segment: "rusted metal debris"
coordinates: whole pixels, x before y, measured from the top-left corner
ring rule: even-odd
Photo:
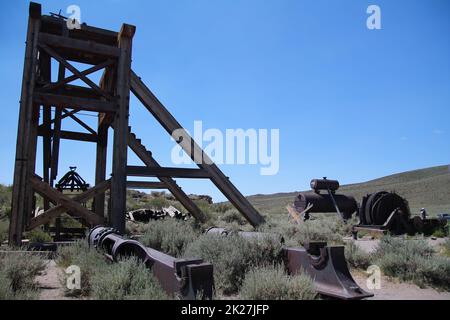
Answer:
[[[206,263],[201,259],[178,259],[159,251],[145,246],[136,240],[124,239],[116,229],[98,226],[89,231],[88,242],[90,246],[104,251],[105,255],[112,261],[117,262],[123,257],[133,256],[150,268],[162,287],[167,293],[176,295],[183,299],[191,300],[198,299],[212,299],[214,285],[213,274],[213,267],[210,263]]]
[[[317,292],[323,295],[335,298],[347,300],[353,300],[362,299],[373,296],[373,294],[365,291],[355,282],[349,271],[345,257],[343,246],[327,246],[327,242],[312,242],[305,244],[304,248],[283,247],[283,257],[285,266],[289,274],[296,274],[300,272],[304,272],[312,278]],[[235,234],[247,239],[267,237],[275,238],[283,244],[285,239],[282,236],[271,233],[234,231],[222,228],[211,228],[206,231],[207,234],[214,234],[224,236]]]
[[[286,243],[284,237],[278,234],[274,233],[252,232],[243,231],[227,229],[225,228],[211,227],[204,232],[207,234],[212,234],[224,236],[227,236],[235,234],[240,236],[246,239],[257,239],[266,238],[268,237],[280,242],[282,244]]]
[[[304,221],[309,220],[309,213],[316,213],[335,212],[345,221],[351,218],[352,214],[358,210],[357,202],[354,197],[338,194],[335,193],[339,188],[339,182],[336,180],[329,180],[325,177],[322,179],[315,179],[311,180],[311,187],[313,191],[300,193],[295,199],[294,204],[294,209],[302,216]],[[322,193],[320,192],[326,189],[326,193]]]
[[[173,206],[169,206],[160,210],[152,209],[139,209],[128,212],[126,215],[127,220],[135,222],[142,222],[146,223],[152,220],[158,220],[168,218],[172,218],[182,220],[187,220],[188,215],[183,213]]]

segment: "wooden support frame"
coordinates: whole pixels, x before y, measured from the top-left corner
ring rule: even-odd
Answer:
[[[173,178],[206,178],[212,181],[253,226],[263,223],[264,219],[248,201],[201,149],[197,144],[193,143],[193,150],[181,141],[177,141],[191,157],[202,155],[203,162],[198,164],[198,169],[161,167],[129,127],[129,111],[130,91],[134,94],[170,135],[182,127],[177,121],[131,69],[132,40],[135,32],[135,26],[123,24],[120,33],[83,25],[81,30],[68,30],[64,19],[41,15],[41,6],[30,2],[30,8],[21,97],[12,201],[12,211],[9,238],[11,244],[20,244],[22,232],[39,226],[59,217],[64,212],[84,218],[91,225],[105,222],[106,217],[107,223],[121,232],[125,230],[126,187],[161,189],[167,188],[194,217],[203,223],[206,219],[199,207],[186,194]],[[59,145],[61,138],[96,143],[95,187],[71,199],[52,187],[58,175]],[[35,175],[37,136],[43,136],[43,181]],[[109,126],[114,130],[111,180],[106,179],[108,135]],[[98,113],[97,128],[92,128],[75,115],[81,110]],[[44,197],[45,213],[37,217],[31,217],[33,206],[33,196],[35,192]],[[61,125],[64,118],[70,118],[85,129],[86,133],[63,130]],[[127,150],[129,146],[146,166],[127,166]],[[58,80],[52,83],[50,59],[55,59],[59,64]],[[160,181],[127,181],[127,176],[154,176]],[[87,75],[105,69],[99,84],[94,83]],[[78,202],[94,198],[93,213]],[[84,71],[79,70],[70,61],[92,64]],[[109,189],[110,193],[107,216],[105,212],[105,193]],[[76,80],[82,80],[89,87],[83,87],[69,84]],[[42,108],[43,121],[39,126],[39,115]],[[65,76],[65,69],[71,71],[73,75]],[[51,117],[51,110],[55,110],[55,118]]]
[[[43,91],[51,91],[56,89],[64,85],[74,81],[78,79],[80,79],[80,75],[86,76],[109,66],[115,63],[115,61],[110,59],[109,59],[105,61],[92,67],[80,72],[79,71],[79,75],[73,75],[63,79],[62,80],[55,83],[50,83],[46,85],[45,85],[40,89]]]
[[[39,44],[40,48],[44,50],[48,54],[57,60],[59,63],[70,71],[81,80],[88,85],[96,92],[100,95],[108,99],[108,100],[112,100],[112,97],[98,86],[91,80],[71,64],[66,60],[63,58],[52,49],[46,45],[44,44]],[[64,81],[64,78],[60,79],[58,79],[58,83]]]

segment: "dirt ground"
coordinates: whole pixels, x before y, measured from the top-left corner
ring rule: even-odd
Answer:
[[[408,283],[404,283],[382,276],[381,279],[381,289],[377,290],[368,290],[366,283],[367,276],[363,273],[352,272],[353,277],[360,287],[367,291],[374,293],[374,297],[367,299],[370,300],[450,300],[450,292],[440,292],[431,288],[421,288],[414,284]]]
[[[45,271],[40,275],[36,277],[36,280],[39,285],[40,290],[41,288],[39,299],[42,300],[65,300],[70,299],[64,296],[64,289],[61,284],[59,278],[62,271],[58,268],[54,260],[48,260],[47,262]]]

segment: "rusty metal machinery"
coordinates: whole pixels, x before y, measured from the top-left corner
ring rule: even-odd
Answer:
[[[408,203],[406,200],[394,192],[381,191],[364,196],[362,200],[359,212],[359,217],[362,224],[375,225],[380,225],[385,223],[394,210],[398,210],[402,212],[402,216],[406,221],[411,215]]]
[[[301,216],[302,214],[304,220],[309,220],[309,213],[318,213],[335,212],[345,221],[351,218],[352,214],[357,211],[358,208],[357,203],[354,197],[338,194],[335,193],[339,188],[339,182],[336,180],[329,180],[325,177],[322,179],[313,179],[310,184],[313,191],[300,193],[295,199],[294,204],[294,208]],[[320,192],[326,189],[326,193],[322,193]]]
[[[357,230],[364,230],[384,232],[389,232],[394,235],[422,233],[426,235],[430,235],[437,229],[446,225],[446,221],[441,219],[421,217],[417,216],[411,218],[411,212],[407,200],[394,192],[381,191],[364,196],[359,209],[359,224],[353,227],[353,231],[354,237],[357,237]]]
[[[315,288],[319,293],[330,297],[347,300],[356,300],[374,296],[373,294],[365,291],[355,282],[349,271],[345,257],[343,246],[327,246],[327,242],[312,242],[308,244],[305,244],[304,248],[285,248],[285,264],[289,273],[292,274],[303,272],[311,276],[314,281]]]
[[[311,188],[314,192],[318,193],[322,190],[331,190],[333,193],[339,189],[340,185],[338,181],[336,180],[330,180],[325,177],[322,179],[315,179],[311,180],[310,184]]]
[[[316,290],[322,295],[334,298],[348,300],[353,300],[362,299],[373,296],[373,294],[365,291],[355,282],[349,271],[345,257],[343,246],[327,246],[327,242],[310,242],[302,248],[283,247],[283,261],[289,274],[295,274],[301,272],[305,272],[313,279]],[[222,228],[211,228],[206,231],[207,234],[226,236],[236,234],[247,239],[266,237],[272,237],[284,243],[284,238],[279,235],[270,233],[234,231]]]
[[[133,256],[150,268],[163,289],[169,294],[174,294],[183,299],[191,300],[200,298],[203,299],[212,299],[214,283],[213,276],[213,267],[210,263],[206,263],[201,259],[178,259],[161,252],[145,246],[136,240],[124,239],[116,229],[98,226],[90,230],[88,238],[88,242],[90,246],[104,251],[105,255],[112,261],[117,262],[123,257]]]

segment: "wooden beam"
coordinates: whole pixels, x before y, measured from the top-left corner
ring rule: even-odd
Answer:
[[[54,94],[44,93],[34,93],[34,99],[35,103],[41,104],[58,106],[64,108],[73,108],[71,109],[90,111],[108,113],[115,112],[117,109],[117,104],[112,102],[108,102],[100,100],[73,97]]]
[[[53,186],[54,180],[56,180],[58,174],[59,160],[59,154],[61,134],[62,118],[62,109],[59,105],[55,105],[55,115],[54,119],[55,119],[53,131],[52,149],[51,168],[50,182],[50,186]],[[58,82],[65,78],[65,69],[64,65],[60,61],[58,68]],[[66,26],[62,26],[62,32],[64,36],[67,36],[68,30]],[[60,222],[59,219],[56,224],[57,230],[59,230]],[[56,234],[56,238],[60,237],[59,236],[58,231]],[[50,55],[47,51],[46,53]]]
[[[32,177],[30,180],[31,185],[36,192],[58,204],[65,208],[69,212],[74,215],[82,218],[92,225],[97,225],[103,223],[103,219],[97,215],[92,212],[88,210],[76,201],[56,190],[52,188],[48,184],[43,182],[36,177]]]
[[[95,142],[99,141],[97,135],[80,132],[62,130],[61,129],[59,138],[61,139],[68,140],[80,141],[89,142]],[[38,129],[38,135],[40,136],[44,136],[44,133],[42,129]],[[54,134],[54,130],[50,130],[51,134]]]
[[[24,217],[29,214],[28,209],[31,198],[28,187],[28,180],[30,176],[28,161],[29,145],[30,145],[31,125],[33,113],[33,95],[36,75],[38,51],[37,47],[39,30],[40,29],[41,5],[34,3],[30,3],[29,10],[28,28],[27,32],[21,95],[17,137],[12,196],[11,219],[9,229],[9,245],[21,245],[22,233],[24,226]]]
[[[63,115],[62,115],[61,119],[63,120],[65,118],[69,117],[69,116],[74,114],[80,111],[78,110],[72,110],[67,113]],[[41,124],[38,128],[39,130],[43,130],[44,128],[44,124]],[[51,124],[55,122],[55,119],[51,119],[50,121],[50,125]]]
[[[69,117],[76,122],[85,129],[91,133],[91,134],[96,136],[97,134],[98,133],[83,121],[77,117],[75,115],[69,113],[70,112],[65,109],[62,111],[66,114],[69,114]]]
[[[111,46],[95,43],[91,41],[85,41],[61,36],[42,33],[39,36],[39,44],[45,44],[51,47],[64,49],[68,49],[72,51],[76,51],[86,53],[90,55],[99,56],[106,58],[115,58],[119,57],[120,53],[119,48]]]
[[[43,224],[48,223],[53,219],[59,216],[65,212],[71,213],[67,208],[60,204],[55,206],[34,218],[30,221],[29,228],[30,230],[38,226]],[[109,179],[82,193],[73,197],[72,200],[76,202],[84,202],[95,197],[100,194],[104,194],[106,190],[110,189],[110,179]]]
[[[118,103],[118,111],[115,115],[114,122],[113,160],[112,167],[111,202],[111,226],[115,228],[120,232],[125,232],[126,192],[126,176],[127,154],[127,141],[129,117],[130,84],[131,62],[132,41],[135,31],[135,27],[127,24],[123,24],[118,37],[118,41],[120,50],[120,55],[117,65],[117,72],[116,93],[119,98]]]
[[[90,26],[84,23],[80,24],[80,29],[69,30],[69,34],[70,38],[75,38],[75,39],[92,41],[105,44],[112,46],[117,46],[117,32],[113,31]],[[61,34],[61,28],[63,24],[67,24],[65,20],[56,17],[50,16],[43,16],[42,19],[43,26],[42,27],[42,32],[54,34],[59,35]]]
[[[127,181],[127,188],[132,189],[132,188],[141,189],[168,189],[168,185],[163,182],[158,182],[138,181]]]
[[[95,178],[95,183],[98,184],[102,182],[106,179],[107,154],[108,136],[109,125],[105,125],[102,120],[105,119],[105,115],[109,115],[110,118],[114,118],[110,115],[112,114],[98,113],[97,129],[98,139],[96,147],[96,155]],[[113,87],[114,83],[113,72],[113,68],[110,66],[105,68],[102,75],[100,82],[100,87],[108,92],[112,92]],[[94,198],[94,210],[97,215],[104,217],[105,215],[105,194],[101,193]]]
[[[209,174],[204,170],[200,169],[188,168],[181,168],[159,167],[132,166],[127,166],[127,176],[153,177],[159,177],[186,178],[210,178]]]
[[[43,154],[42,152],[43,159],[42,163],[43,167],[43,179],[45,183],[50,183],[50,177],[51,155],[51,106],[45,106],[45,104],[42,108],[43,112],[43,121],[42,125],[38,127],[38,132],[43,129],[43,137],[42,141],[43,147]],[[40,52],[40,70],[41,76],[44,81],[51,82],[51,57],[44,52]],[[48,200],[44,198],[43,204],[44,210],[48,210],[50,207]]]

